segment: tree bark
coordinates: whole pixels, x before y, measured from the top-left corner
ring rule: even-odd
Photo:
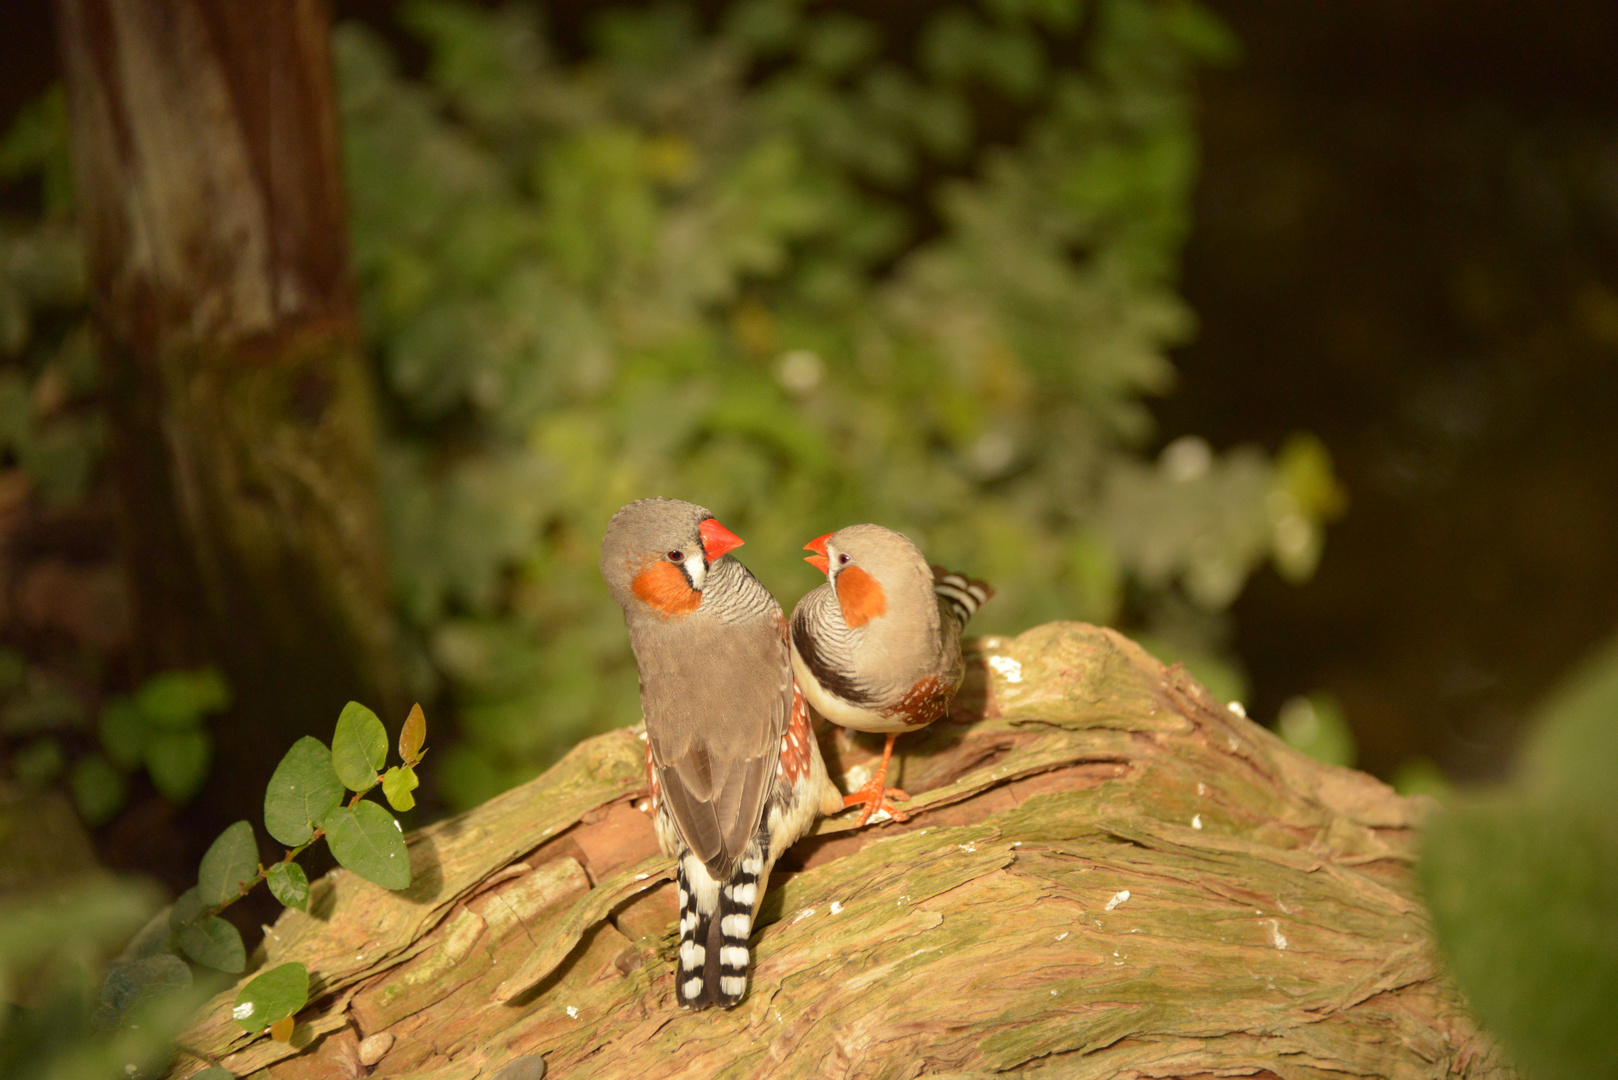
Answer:
[[[139,671],[217,663],[235,690],[233,733],[220,743],[228,791],[249,791],[311,717],[331,718],[350,697],[393,709],[399,705],[391,612],[374,471],[374,416],[368,370],[360,351],[349,265],[325,2],[313,0],[57,0],[58,20],[70,109],[76,193],[88,257],[112,438],[108,459],[120,503],[120,541],[133,584]]]
[[[855,829],[849,815],[826,821],[778,867],[760,915],[750,993],[735,1011],[686,1014],[673,1003],[674,902],[669,868],[643,811],[645,746],[631,729],[589,740],[535,782],[408,837],[416,883],[395,895],[338,870],[315,884],[309,914],[287,911],[267,936],[256,962],[305,962],[314,992],[287,1045],[244,1034],[229,1017],[234,988],[208,1004],[176,1064],[182,1078],[212,1058],[239,1075],[297,1078],[365,1076],[361,1040],[374,1076],[534,1077],[532,1055],[544,1055],[552,1077],[952,1077],[1047,1069],[1062,1077],[1481,1078],[1514,1076],[1440,968],[1411,870],[1419,805],[1360,773],[1313,763],[1114,632],[1067,622],[969,645],[970,679],[950,717],[900,742],[901,784],[915,795],[910,822]],[[853,785],[879,750],[840,731],[821,736],[834,773]]]

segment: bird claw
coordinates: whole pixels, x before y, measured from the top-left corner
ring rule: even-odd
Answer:
[[[912,798],[901,789],[884,787],[883,782],[884,778],[879,776],[874,778],[856,791],[843,797],[844,809],[863,803],[864,807],[857,826],[864,827],[872,816],[879,811],[887,813],[893,820],[903,823],[909,819],[909,815],[895,806],[891,800],[895,798],[908,802]]]

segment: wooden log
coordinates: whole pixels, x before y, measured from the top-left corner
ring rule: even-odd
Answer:
[[[969,644],[970,678],[950,718],[900,742],[901,784],[915,796],[910,822],[854,829],[849,815],[826,821],[776,871],[755,935],[752,989],[735,1011],[686,1014],[672,999],[675,907],[669,873],[644,812],[644,745],[631,729],[591,739],[534,782],[408,837],[417,883],[394,895],[339,870],[316,883],[311,914],[286,913],[267,936],[258,961],[302,960],[318,983],[289,1045],[244,1035],[229,1018],[233,990],[212,1001],[185,1043],[241,1075],[299,1078],[364,1076],[358,1044],[381,1033],[393,1039],[369,1075],[451,1078],[532,1076],[542,1054],[552,1077],[914,1077],[1048,1070],[1063,1077],[1488,1078],[1514,1076],[1441,970],[1412,874],[1418,806],[1365,774],[1313,763],[1117,633],[1080,624],[1060,623]],[[834,775],[856,784],[880,750],[840,731],[821,735]],[[182,1054],[176,1076],[199,1070],[202,1061]]]

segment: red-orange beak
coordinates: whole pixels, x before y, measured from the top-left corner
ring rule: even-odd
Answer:
[[[710,564],[734,549],[743,545],[744,541],[731,532],[713,518],[707,518],[700,523],[699,530],[706,559]]]
[[[813,540],[804,546],[806,550],[814,551],[814,555],[806,557],[804,561],[808,562],[823,574],[829,573],[829,559],[826,549],[826,540],[833,534],[829,533]]]

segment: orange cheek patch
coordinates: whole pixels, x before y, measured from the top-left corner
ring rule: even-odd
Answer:
[[[632,581],[632,592],[650,607],[666,615],[684,615],[695,611],[701,603],[701,593],[691,588],[684,575],[678,567],[668,561],[660,561],[639,572]]]
[[[846,623],[850,628],[862,626],[871,619],[883,615],[886,610],[886,600],[884,591],[876,580],[857,566],[848,566],[839,572],[835,586],[840,608]]]

